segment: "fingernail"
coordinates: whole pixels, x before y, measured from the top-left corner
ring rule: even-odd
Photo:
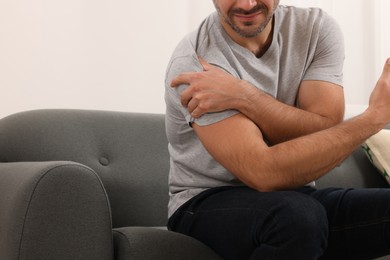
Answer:
[[[390,66],[390,58],[387,59],[387,64],[389,64]]]

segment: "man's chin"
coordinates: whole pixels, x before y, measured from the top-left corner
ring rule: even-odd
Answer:
[[[235,28],[236,33],[237,33],[241,36],[245,38],[252,38],[258,36],[263,30],[260,28],[251,29],[245,28]]]

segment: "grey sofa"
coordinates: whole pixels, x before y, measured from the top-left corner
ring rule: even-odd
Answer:
[[[167,217],[169,158],[165,133],[164,115],[82,110],[34,110],[15,114],[0,120],[0,260],[23,259],[170,259],[220,259],[215,253],[203,244],[189,237],[168,231],[162,227],[166,225]],[[367,187],[387,187],[386,181],[376,171],[359,148],[355,153],[336,169],[317,182],[318,186]]]

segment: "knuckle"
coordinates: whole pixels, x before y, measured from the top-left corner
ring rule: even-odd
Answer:
[[[202,110],[203,111],[207,111],[210,107],[211,106],[207,103],[209,102],[202,102],[198,104],[198,109]]]

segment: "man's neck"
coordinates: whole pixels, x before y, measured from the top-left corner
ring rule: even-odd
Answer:
[[[260,58],[267,51],[271,44],[273,39],[273,23],[274,19],[272,19],[265,28],[262,32],[255,37],[247,38],[242,36],[238,34],[228,25],[224,23],[222,23],[223,28],[224,28],[227,33],[232,39],[234,41],[238,44],[252,52],[256,57]]]

